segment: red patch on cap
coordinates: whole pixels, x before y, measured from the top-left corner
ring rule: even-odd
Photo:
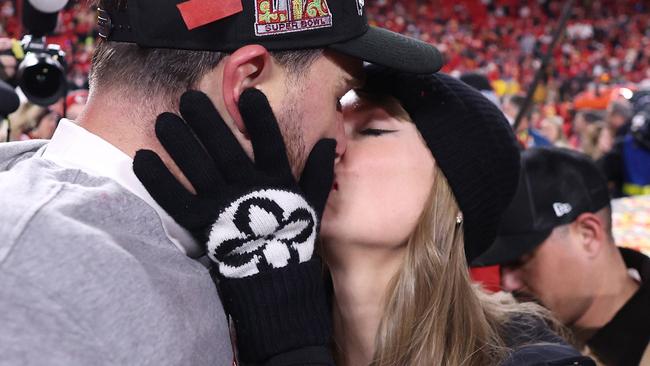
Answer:
[[[241,0],[191,0],[177,5],[177,6],[186,25],[189,30],[208,24],[232,15],[243,11]]]

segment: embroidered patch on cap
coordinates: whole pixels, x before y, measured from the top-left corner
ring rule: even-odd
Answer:
[[[256,36],[263,36],[286,33],[305,31],[333,26],[332,25],[332,18],[326,0],[256,0],[256,8],[255,32]]]

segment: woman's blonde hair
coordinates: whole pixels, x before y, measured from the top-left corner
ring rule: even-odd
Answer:
[[[508,355],[510,350],[505,343],[503,331],[504,322],[517,322],[515,315],[527,315],[550,321],[549,313],[534,303],[518,304],[512,296],[504,293],[488,294],[471,281],[464,251],[463,224],[457,222],[457,215],[460,211],[449,185],[441,170],[436,167],[434,184],[425,209],[408,243],[404,262],[387,290],[385,308],[376,339],[376,350],[371,366],[424,365],[496,365]]]

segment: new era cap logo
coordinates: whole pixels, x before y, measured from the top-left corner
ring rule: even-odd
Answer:
[[[571,204],[565,203],[561,203],[557,202],[553,204],[553,208],[557,217],[561,217],[571,212],[572,208]]]
[[[363,9],[365,2],[365,0],[357,0],[357,7],[359,16],[362,16],[363,14]]]
[[[328,27],[332,27],[332,18],[326,0],[254,0],[256,3],[256,9],[255,32],[256,36],[263,36],[294,32],[306,31],[316,29]]]

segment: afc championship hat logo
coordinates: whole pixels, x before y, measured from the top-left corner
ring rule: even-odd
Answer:
[[[332,26],[332,17],[327,4],[326,0],[254,0],[256,13],[255,26],[255,32],[256,36],[264,36],[285,33],[305,31]]]

